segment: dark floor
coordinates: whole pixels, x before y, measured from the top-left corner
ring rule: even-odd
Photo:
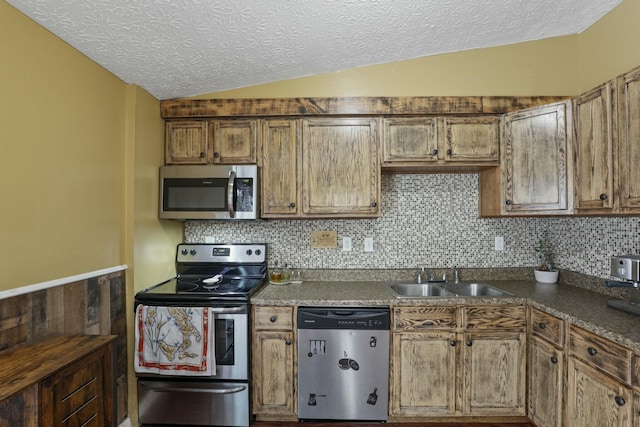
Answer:
[[[412,422],[404,423],[375,423],[365,422],[361,423],[357,422],[350,423],[346,422],[327,422],[323,423],[307,422],[302,423],[294,422],[252,422],[250,426],[261,427],[336,427],[340,426],[367,427],[535,427],[534,424],[517,422],[513,423],[468,423],[464,422],[460,423],[456,422],[442,423],[443,422],[427,423],[416,423]]]

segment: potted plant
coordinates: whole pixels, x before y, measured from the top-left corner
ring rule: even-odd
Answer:
[[[541,262],[534,270],[535,278],[537,282],[546,283],[556,283],[558,279],[558,271],[555,267],[554,262],[554,247],[549,237],[549,233],[545,231],[542,237],[538,240],[534,249],[538,255]]]

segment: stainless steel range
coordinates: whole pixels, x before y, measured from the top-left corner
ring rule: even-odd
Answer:
[[[136,372],[138,385],[139,417],[140,424],[159,424],[215,426],[250,426],[250,363],[249,298],[266,282],[267,260],[267,244],[181,244],[177,246],[176,263],[176,277],[141,291],[135,295],[136,306],[152,307],[157,311],[164,307],[180,308],[186,311],[208,308],[213,315],[213,337],[215,352],[215,373],[205,377],[159,373]]]

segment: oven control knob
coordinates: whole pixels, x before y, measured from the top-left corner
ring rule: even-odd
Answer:
[[[195,249],[191,249],[190,252],[191,255],[196,255],[197,251]]]
[[[255,254],[259,256],[260,254],[261,256],[261,251],[260,249],[256,249],[255,252]]]
[[[183,254],[181,255],[186,255],[188,254],[188,250],[186,249],[182,249],[181,253]]]
[[[250,249],[246,250],[246,254],[250,256],[251,254],[252,256],[252,251],[253,250]]]

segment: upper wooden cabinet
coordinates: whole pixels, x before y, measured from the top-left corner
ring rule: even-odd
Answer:
[[[620,212],[630,214],[640,214],[640,170],[638,166],[640,162],[640,66],[628,73],[621,75],[617,80],[618,118],[619,122],[618,129],[616,175],[618,182],[617,198]]]
[[[501,156],[501,167],[481,172],[480,181],[480,216],[521,215],[560,215],[571,214],[573,210],[572,135],[571,107],[569,102],[560,102],[506,114],[502,125]]]
[[[207,122],[200,120],[186,120],[184,121],[169,121],[165,123],[165,164],[207,164]]]
[[[384,117],[383,122],[383,169],[391,171],[401,171],[406,168],[411,169],[422,167],[430,168],[434,166],[486,166],[497,165],[499,161],[499,115],[480,115],[479,116],[421,117]]]
[[[613,165],[615,128],[613,127],[615,107],[613,100],[613,82],[608,82],[576,98],[573,102],[575,133],[574,146],[575,164],[575,212],[579,214],[590,213],[602,214],[611,212],[614,207],[614,182]]]
[[[301,146],[297,132],[298,127],[298,120],[285,119],[275,120],[264,120],[262,124],[262,174],[261,189],[262,217],[267,218],[273,217],[298,216],[300,212],[298,177],[300,158],[299,150]]]
[[[256,164],[258,157],[258,120],[183,120],[179,121],[166,121],[165,126],[165,164],[205,164],[209,163],[230,164]]]
[[[379,119],[371,118],[321,118],[302,120],[302,181],[301,185],[302,203],[302,215],[308,217],[377,217],[380,213],[380,173],[379,148]]]

